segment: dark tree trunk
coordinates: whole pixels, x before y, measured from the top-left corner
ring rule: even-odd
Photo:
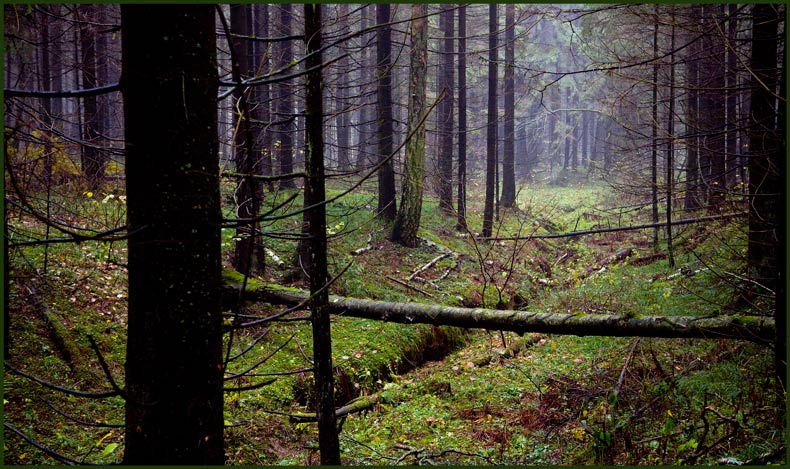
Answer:
[[[236,171],[241,174],[247,175],[240,180],[234,194],[236,206],[236,217],[241,218],[256,218],[260,211],[260,189],[258,180],[252,176],[256,173],[254,139],[251,123],[249,95],[252,91],[238,86],[234,91],[234,118],[236,131],[234,135],[234,159]],[[237,228],[237,239],[233,260],[234,268],[247,276],[254,272],[253,266],[255,250],[260,246],[259,223],[253,223]],[[253,75],[251,56],[251,45],[248,40],[233,37],[232,42],[233,73],[234,81],[239,82]],[[235,35],[246,36],[250,35],[251,4],[232,4],[230,8],[230,30]]]
[[[360,55],[359,80],[359,95],[360,95],[357,127],[358,133],[358,140],[355,167],[359,169],[367,167],[371,164],[371,157],[377,149],[373,139],[375,135],[375,127],[373,105],[369,94],[370,86],[374,81],[374,65],[371,61],[367,43],[370,35],[366,34],[359,37],[363,44]],[[363,30],[367,28],[374,22],[371,16],[372,5],[365,5],[360,10],[361,21],[360,26]]]
[[[496,195],[495,183],[497,160],[497,65],[498,58],[497,49],[497,32],[498,28],[497,5],[492,3],[489,7],[489,36],[488,77],[488,100],[486,162],[485,197],[482,236],[491,236],[493,227],[494,215],[494,206]]]
[[[675,15],[674,5],[670,5],[671,13],[670,52],[669,61],[670,65],[669,90],[667,117],[667,142],[666,165],[666,175],[665,179],[666,190],[665,194],[666,198],[666,224],[667,254],[668,264],[670,268],[674,268],[675,264],[674,258],[672,222],[673,204],[674,154],[674,119],[675,83],[675,69],[674,64],[675,50],[675,25],[674,21]]]
[[[340,452],[335,413],[330,321],[328,308],[328,291],[324,289],[328,278],[327,268],[326,207],[322,203],[325,199],[324,177],[322,80],[321,63],[321,4],[304,4],[305,39],[307,56],[306,69],[313,69],[306,76],[305,118],[306,140],[305,172],[306,176],[304,202],[306,206],[317,205],[304,213],[304,220],[309,238],[308,251],[311,260],[309,270],[311,299],[310,304],[313,338],[314,370],[318,405],[319,447],[322,465],[340,465]]]
[[[393,151],[393,131],[391,53],[391,26],[380,26],[377,30],[377,134],[379,162],[381,166],[378,173],[378,210],[385,220],[392,221],[396,216],[396,196],[395,177],[391,155]],[[377,24],[382,25],[390,22],[391,9],[389,4],[377,4]]]
[[[256,167],[259,173],[265,176],[273,175],[272,144],[271,131],[268,124],[271,119],[270,105],[271,89],[269,84],[255,86],[253,91],[254,103],[252,108],[253,130],[255,137],[256,148],[258,149]],[[253,4],[253,9],[255,36],[261,38],[269,37],[269,4]],[[254,46],[254,60],[256,76],[266,74],[270,69],[271,46],[256,42]],[[273,183],[267,183],[268,189],[273,189]]]
[[[780,263],[785,257],[785,200],[786,192],[784,180],[786,141],[785,102],[776,103],[777,82],[781,80],[780,95],[785,97],[786,89],[784,72],[780,78],[777,60],[778,52],[785,53],[778,45],[778,27],[781,20],[780,5],[758,4],[753,6],[753,33],[750,68],[753,74],[750,85],[751,91],[751,108],[749,126],[749,200],[748,263],[754,280],[770,292],[762,290],[758,294],[774,294],[777,302],[775,306],[776,329],[775,360],[776,371],[784,385],[786,378],[786,306],[785,292],[786,274]],[[784,301],[785,305],[780,308],[780,301]]]
[[[337,121],[338,170],[347,172],[350,168],[350,141],[349,137],[350,127],[350,115],[348,98],[349,92],[349,78],[350,70],[348,57],[343,57],[338,62],[337,109],[338,114]],[[343,3],[338,5],[338,20],[340,24],[339,33],[342,37],[349,34],[348,19],[348,4]]]
[[[701,188],[701,180],[699,154],[700,150],[699,123],[700,104],[698,55],[699,51],[699,41],[691,41],[688,48],[686,70],[686,80],[688,89],[686,107],[686,146],[687,150],[685,170],[686,174],[684,208],[686,212],[697,210],[702,207]],[[691,14],[692,18],[699,18],[701,14],[701,5],[693,5]]]
[[[723,40],[716,31],[714,24],[722,21],[721,6],[712,4],[703,6],[703,25],[714,30],[704,37],[705,54],[700,64],[700,77],[704,77],[700,94],[700,125],[702,144],[700,150],[701,171],[707,194],[707,211],[712,212],[721,211],[726,188],[725,173],[725,155],[724,130],[726,126],[725,103],[725,57]]]
[[[101,143],[99,131],[100,119],[98,111],[98,100],[96,96],[82,97],[82,131],[81,138],[86,144],[81,146],[82,155],[81,166],[89,189],[96,192],[100,187],[104,178],[106,162],[103,155],[97,147]],[[83,4],[77,7],[81,21],[79,30],[80,46],[80,61],[82,69],[82,86],[87,89],[97,87],[96,42],[96,33],[94,29],[95,15],[98,5]]]
[[[439,186],[439,208],[446,214],[451,214],[453,210],[452,170],[453,166],[453,113],[454,108],[453,97],[454,72],[453,67],[454,8],[452,4],[444,5],[440,16],[440,28],[444,35],[443,48],[438,75],[439,75],[439,90],[445,92],[440,104],[438,118],[439,123],[438,128],[439,137],[438,160]]]
[[[514,119],[515,103],[515,89],[514,78],[515,58],[514,53],[515,31],[515,4],[507,4],[505,8],[505,52],[504,75],[504,134],[502,168],[502,186],[501,203],[505,208],[514,206],[516,197],[515,176],[515,123]]]
[[[427,69],[427,4],[413,4],[411,8],[411,41],[409,79],[408,133],[410,137],[406,145],[406,160],[404,168],[400,209],[396,218],[391,239],[407,247],[416,247],[418,243],[417,233],[420,223],[423,190],[425,147],[425,126],[422,121],[425,113],[425,104]]]
[[[125,120],[128,229],[131,234],[128,241],[128,338],[126,360],[126,422],[124,463],[129,464],[199,464],[220,465],[224,464],[223,413],[222,325],[220,295],[221,269],[220,246],[220,208],[217,121],[217,74],[214,6],[143,6],[122,4],[122,76]]]
[[[466,217],[466,149],[467,135],[466,62],[466,5],[459,5],[458,12],[458,34],[459,38],[458,43],[458,180],[457,209],[457,220],[456,229],[464,230],[467,228]]]
[[[295,124],[291,86],[289,80],[276,84],[277,92],[276,100],[277,112],[276,120],[282,122],[278,127],[277,138],[279,142],[277,149],[277,157],[279,164],[279,174],[288,174],[293,172],[293,144],[295,128]],[[279,26],[279,36],[291,36],[292,4],[281,4],[277,6],[280,11]],[[279,42],[278,53],[278,70],[288,66],[293,60],[292,44],[288,40]],[[279,184],[280,188],[291,189],[296,187],[295,180],[290,178],[281,180]]]
[[[738,120],[736,112],[737,102],[739,92],[738,85],[738,74],[737,70],[738,64],[734,48],[737,43],[737,37],[738,19],[736,14],[738,5],[733,3],[728,5],[727,40],[732,47],[727,47],[726,56],[726,77],[727,81],[726,94],[726,112],[727,116],[725,145],[726,149],[726,184],[728,192],[735,188],[738,169],[738,152],[737,148],[738,132]]]
[[[653,83],[651,87],[652,95],[652,117],[651,172],[651,193],[652,223],[657,224],[659,219],[658,196],[658,127],[659,123],[658,118],[658,74],[659,70],[658,55],[659,13],[659,4],[654,5],[653,30],[653,56],[652,79]],[[652,247],[654,253],[659,252],[659,229],[656,225],[653,229]]]

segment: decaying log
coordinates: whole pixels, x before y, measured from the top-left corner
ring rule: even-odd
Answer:
[[[453,307],[434,304],[387,302],[330,295],[328,308],[332,314],[409,324],[419,323],[481,329],[511,331],[521,334],[535,332],[584,336],[619,336],[681,338],[724,338],[748,340],[761,343],[771,342],[775,336],[775,321],[768,317],[732,316],[708,317],[680,316],[663,317],[659,316],[632,316],[624,314],[548,313],[521,311]],[[305,292],[262,283],[248,278],[247,287],[242,296],[246,300],[294,306],[303,301],[308,296]],[[242,285],[240,274],[225,270],[225,286],[230,298],[237,299]]]

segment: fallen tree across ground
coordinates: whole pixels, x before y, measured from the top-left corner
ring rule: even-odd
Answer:
[[[329,308],[331,314],[408,324],[422,323],[426,324],[516,332],[520,334],[537,332],[583,336],[658,337],[663,338],[719,338],[747,340],[760,343],[771,343],[775,338],[775,323],[771,317],[737,316],[701,317],[687,316],[633,316],[621,314],[553,313],[454,307],[435,304],[387,302],[330,295]],[[228,301],[235,301],[241,298],[248,301],[260,301],[292,307],[304,303],[309,294],[303,291],[248,279],[243,292],[239,295],[244,279],[238,272],[226,270],[224,276],[224,285]]]

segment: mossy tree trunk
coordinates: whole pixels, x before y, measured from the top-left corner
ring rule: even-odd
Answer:
[[[416,247],[418,243],[417,233],[420,223],[424,180],[425,138],[425,129],[422,117],[425,111],[426,82],[427,72],[427,6],[423,4],[413,4],[411,8],[411,41],[409,83],[408,132],[412,136],[406,144],[406,152],[400,209],[396,218],[391,239],[407,247]]]
[[[726,317],[662,316],[634,316],[626,314],[546,313],[522,311],[454,307],[436,304],[398,303],[336,296],[331,295],[327,306],[330,313],[347,316],[408,324],[429,324],[454,327],[509,331],[520,333],[536,332],[586,336],[692,338],[739,339],[765,343],[772,341],[775,333],[775,322],[772,318],[740,316]],[[294,289],[270,288],[260,282],[248,283],[243,295],[246,300],[267,302],[294,306],[304,301],[308,293]],[[229,298],[237,299],[242,282],[229,273],[225,280]]]
[[[215,6],[158,6],[122,5],[122,75],[126,145],[126,172],[129,240],[128,245],[128,339],[126,357],[125,464],[201,464],[220,465],[224,464],[220,280],[220,209],[217,119],[217,73],[216,69]]]

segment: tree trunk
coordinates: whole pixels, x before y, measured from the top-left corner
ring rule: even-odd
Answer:
[[[457,216],[456,229],[463,230],[467,229],[466,216],[466,163],[467,122],[466,57],[466,5],[461,4],[458,8],[458,121],[458,167]]]
[[[417,232],[419,228],[422,204],[425,150],[425,125],[421,123],[424,115],[427,71],[427,9],[426,4],[413,4],[411,8],[411,41],[409,79],[408,134],[412,136],[406,144],[406,159],[404,171],[400,209],[396,218],[391,240],[408,247],[416,247],[418,243]]]
[[[348,98],[349,92],[349,78],[350,70],[348,57],[343,57],[338,62],[338,71],[337,98],[336,103],[338,115],[337,120],[337,128],[338,170],[344,172],[350,170],[350,148],[351,148],[349,136],[350,128],[350,115]],[[342,3],[338,5],[338,10],[339,33],[341,37],[349,35],[348,18],[348,4]],[[341,50],[342,55],[345,51]]]
[[[485,199],[482,232],[483,236],[491,236],[493,227],[494,215],[494,204],[496,196],[495,184],[497,160],[497,65],[498,58],[497,49],[497,32],[498,28],[497,5],[492,3],[489,7],[489,36],[488,77],[488,112],[487,119],[486,160]]]
[[[443,90],[444,94],[439,106],[438,121],[439,146],[438,151],[439,198],[439,207],[446,215],[450,215],[453,210],[452,176],[453,156],[453,110],[454,106],[453,99],[454,95],[453,91],[454,77],[453,65],[454,7],[452,4],[443,5],[440,15],[440,28],[444,35],[443,46],[443,52],[441,56],[439,72],[439,92]]]
[[[276,120],[281,122],[278,128],[277,138],[279,142],[277,149],[277,157],[279,164],[279,174],[288,174],[293,172],[293,159],[295,123],[291,85],[289,80],[276,84],[277,92],[276,100],[277,112]],[[292,4],[281,4],[277,6],[280,10],[279,27],[279,35],[284,37],[291,35]],[[293,60],[292,44],[289,40],[279,42],[278,53],[278,70],[287,67]],[[292,189],[297,187],[293,178],[280,180],[279,187],[285,189]]]
[[[700,65],[700,77],[705,77],[700,94],[700,126],[702,143],[700,156],[703,179],[707,193],[707,210],[712,213],[721,210],[726,189],[725,172],[725,155],[724,132],[726,126],[725,103],[725,57],[723,40],[713,24],[722,22],[721,5],[710,4],[703,7],[703,24],[707,28],[713,28],[713,32],[704,37],[705,55]]]
[[[220,283],[221,279],[219,166],[217,128],[217,82],[214,6],[143,6],[122,4],[123,88],[126,143],[126,170],[129,243],[128,248],[128,336],[126,360],[126,423],[124,464],[199,464],[220,465],[224,463]]]
[[[670,5],[671,13],[670,52],[670,65],[669,90],[667,120],[667,142],[666,165],[666,175],[665,179],[666,191],[666,232],[668,264],[670,268],[674,268],[675,264],[674,259],[672,222],[673,206],[674,152],[674,119],[675,83],[675,69],[674,64],[675,50],[675,25],[674,21],[675,15],[674,5]]]
[[[253,130],[258,151],[256,164],[258,174],[270,177],[273,173],[272,148],[272,133],[269,127],[269,123],[271,119],[271,88],[269,84],[254,86],[253,94],[255,98],[252,116],[253,122]],[[269,37],[269,4],[253,4],[253,10],[255,35],[259,38]],[[270,71],[271,46],[256,42],[254,46],[254,53],[255,75],[262,75]],[[275,186],[271,183],[267,183],[268,190],[272,190]]]
[[[758,4],[753,6],[753,35],[750,67],[753,74],[750,85],[751,91],[751,109],[749,127],[749,201],[748,264],[755,281],[766,288],[757,293],[775,296],[776,337],[775,342],[775,365],[777,374],[784,384],[786,379],[786,301],[784,293],[787,274],[780,263],[785,257],[785,203],[786,190],[782,171],[786,148],[786,127],[785,102],[779,102],[777,107],[776,91],[779,71],[777,61],[778,52],[784,53],[777,43],[778,28],[781,18],[778,5]],[[784,72],[781,77],[780,96],[785,96],[786,90]]]
[[[82,157],[82,168],[89,190],[98,191],[104,178],[106,161],[97,147],[100,144],[98,102],[96,95],[82,98],[83,113],[81,138],[87,144],[81,145]],[[82,69],[82,86],[87,89],[97,87],[96,77],[97,73],[96,56],[96,33],[94,29],[95,15],[98,5],[83,4],[77,7],[81,21],[79,29],[80,47],[80,61]]]
[[[652,223],[657,224],[659,219],[658,196],[658,122],[658,74],[659,70],[658,55],[659,11],[660,5],[654,5],[653,30],[653,56],[652,79],[653,83],[651,87],[652,95],[652,118],[651,173],[651,205]],[[659,251],[659,227],[653,229],[652,245],[654,253]]]
[[[340,465],[340,450],[335,415],[330,319],[327,307],[328,293],[325,288],[328,277],[327,270],[326,207],[322,203],[325,199],[324,175],[322,79],[321,64],[321,4],[304,4],[304,29],[307,58],[305,64],[307,69],[313,69],[306,76],[305,118],[306,140],[305,170],[306,174],[305,189],[305,206],[317,205],[304,213],[304,219],[309,237],[308,250],[311,262],[309,268],[311,298],[309,302],[312,324],[314,369],[318,406],[319,447],[322,465]]]
[[[253,92],[241,86],[234,90],[234,159],[236,171],[245,176],[241,178],[234,193],[237,218],[256,218],[260,211],[260,189],[258,180],[251,175],[256,174],[254,139],[251,123],[249,95]],[[237,227],[236,236],[240,239],[236,242],[233,263],[235,269],[247,275],[253,274],[253,264],[256,247],[260,247],[259,222]],[[253,75],[251,68],[251,45],[246,39],[232,38],[233,75],[234,81],[238,82]],[[251,33],[248,28],[251,17],[251,4],[232,4],[230,8],[230,30],[234,35],[247,36]]]
[[[379,161],[382,165],[378,173],[378,211],[385,220],[392,221],[396,218],[396,191],[393,161],[390,157],[393,151],[393,132],[391,55],[392,51],[391,38],[391,26],[383,26],[391,21],[391,9],[389,4],[377,4],[377,22],[379,26],[377,30],[377,131],[378,156]]]
[[[687,213],[699,209],[702,205],[700,189],[701,183],[699,152],[700,147],[699,126],[700,101],[699,96],[699,69],[698,64],[699,42],[692,40],[689,44],[686,60],[686,80],[688,89],[686,107],[686,146],[687,150],[685,169],[686,176],[685,187],[684,208]],[[691,7],[691,18],[699,18],[701,6],[695,5]],[[692,29],[692,34],[696,33]]]
[[[515,101],[514,69],[515,65],[514,47],[515,39],[515,5],[508,3],[505,8],[505,52],[504,75],[504,134],[502,168],[502,185],[501,204],[505,207],[513,207],[516,199],[515,176],[515,123],[514,119]]]
[[[743,316],[702,318],[690,316],[633,316],[624,314],[542,313],[522,311],[454,307],[435,304],[399,303],[344,297],[330,295],[328,309],[333,314],[407,324],[428,324],[480,329],[510,331],[521,334],[538,332],[582,336],[613,336],[618,337],[641,336],[645,337],[739,339],[764,343],[772,340],[774,335],[774,320],[766,317],[747,317]],[[268,289],[262,282],[255,281],[248,284],[243,294],[246,300],[271,302],[276,304],[295,305],[303,301],[308,296],[307,292],[277,288]],[[225,273],[225,283],[229,298],[238,298],[241,282],[237,273]]]

